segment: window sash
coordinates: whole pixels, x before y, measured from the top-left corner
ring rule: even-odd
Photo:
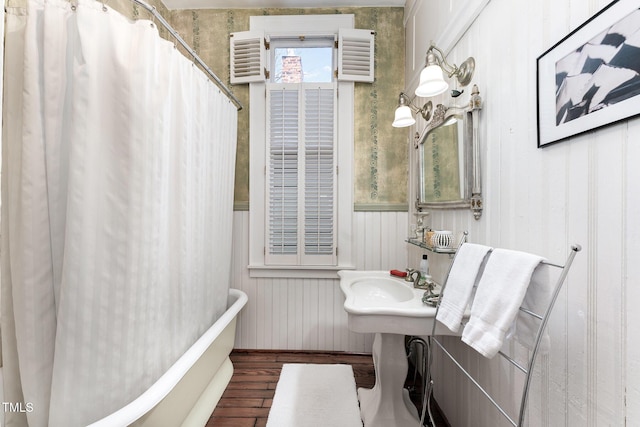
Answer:
[[[269,61],[271,71],[269,81],[275,83],[287,83],[278,80],[277,65],[277,57],[276,53],[279,49],[292,48],[302,48],[306,49],[311,48],[328,48],[332,50],[332,54],[330,67],[332,71],[337,67],[337,49],[335,49],[336,35],[325,36],[321,35],[315,35],[301,40],[299,36],[292,38],[291,36],[281,37],[270,37]],[[333,71],[331,75],[331,82],[335,77]]]

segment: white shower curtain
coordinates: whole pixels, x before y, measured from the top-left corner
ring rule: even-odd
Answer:
[[[62,0],[28,0],[28,7],[7,9],[4,83],[2,177],[2,342],[5,402],[21,403],[26,410],[6,413],[6,426],[84,426],[124,406],[147,388],[225,311],[230,274],[231,234],[237,112],[231,102],[170,42],[162,40],[150,20],[133,22],[93,0],[77,0],[77,8]]]

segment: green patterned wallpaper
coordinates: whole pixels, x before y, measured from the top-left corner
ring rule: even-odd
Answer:
[[[359,210],[406,210],[408,203],[407,191],[409,146],[406,129],[394,129],[391,125],[399,93],[404,89],[404,60],[405,46],[403,20],[404,8],[343,8],[257,9],[208,9],[167,11],[159,0],[154,0],[150,3],[155,5],[165,18],[202,59],[232,91],[245,107],[239,112],[235,194],[236,209],[247,209],[249,200],[249,96],[248,85],[231,85],[229,81],[229,33],[249,30],[249,17],[256,15],[354,14],[356,28],[371,29],[376,32],[375,45],[375,83],[355,83],[355,183],[354,194],[355,208]],[[133,7],[133,17],[148,18],[146,11]],[[118,5],[128,0],[117,0]]]
[[[371,84],[357,84],[355,91],[355,184],[354,193],[356,208],[360,207],[365,210],[378,210],[388,208],[406,209],[408,201],[407,195],[408,175],[408,152],[407,129],[394,129],[391,125],[397,104],[398,95],[404,88],[404,66],[405,46],[402,8],[356,8],[354,11],[356,28],[372,29],[376,31],[375,62],[375,81]]]

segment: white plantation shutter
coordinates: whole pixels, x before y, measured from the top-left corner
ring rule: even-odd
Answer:
[[[298,245],[298,154],[299,130],[299,91],[287,85],[277,88],[273,88],[268,91],[268,119],[267,123],[268,147],[268,177],[267,181],[268,221],[267,233],[268,245],[267,257],[284,264],[297,261]]]
[[[241,32],[231,33],[230,42],[230,82],[234,84],[264,81],[267,73],[266,64],[266,39],[263,31],[247,31]]]
[[[335,265],[337,257],[335,248],[336,176],[335,149],[336,91],[335,84],[302,83],[298,84],[267,84],[267,149],[268,155],[266,191],[268,212],[267,216],[265,265]]]
[[[335,176],[335,155],[334,142],[336,138],[335,129],[336,115],[335,110],[336,92],[333,84],[328,84],[323,87],[312,87],[304,90],[304,121],[305,179],[304,252],[305,264],[310,263],[314,264],[333,263],[335,252]]]
[[[366,82],[374,82],[374,34],[372,30],[350,29],[340,29],[338,37],[338,79],[343,81]]]

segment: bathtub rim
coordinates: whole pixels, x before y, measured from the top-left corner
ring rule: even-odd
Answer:
[[[160,378],[138,397],[128,404],[103,418],[92,423],[87,427],[108,427],[116,425],[130,425],[150,411],[163,400],[216,339],[230,322],[235,318],[248,301],[246,293],[238,289],[230,288],[228,293],[229,301],[227,309],[218,319]]]

